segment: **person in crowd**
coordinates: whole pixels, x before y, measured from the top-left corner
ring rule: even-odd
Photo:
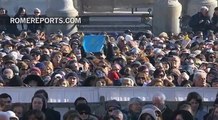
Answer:
[[[121,110],[121,105],[118,101],[114,100],[110,100],[112,101],[108,101],[105,103],[105,107],[106,113],[103,119],[105,120],[109,119],[112,115],[112,113],[113,111],[119,109],[117,110]]]
[[[193,78],[193,85],[196,87],[209,87],[209,86],[206,81],[207,73],[206,72],[202,70],[199,70],[195,72]]]
[[[8,116],[10,120],[19,120],[19,119],[13,111],[6,111],[6,113]]]
[[[10,23],[10,17],[7,13],[7,10],[4,8],[0,8],[0,33],[6,34],[4,33],[9,34],[15,34],[16,32],[14,28],[15,28],[16,24],[12,23]]]
[[[166,96],[162,93],[158,93],[154,95],[152,99],[152,103],[158,108],[160,109],[162,114],[163,120],[168,120],[172,117],[173,111],[167,106],[165,102],[166,98]]]
[[[35,109],[36,110],[31,110],[26,113],[24,117],[24,120],[49,120],[47,119],[46,118],[46,117],[44,113],[42,111]]]
[[[89,104],[80,104],[76,106],[76,109],[79,114],[80,119],[85,120],[98,120],[98,118],[91,113],[91,108],[87,105]]]
[[[15,19],[18,18],[27,18],[28,16],[26,12],[26,9],[24,7],[20,7],[14,17]],[[18,34],[19,34],[24,31],[28,31],[28,24],[25,23],[21,23],[16,25]]]
[[[190,103],[191,105],[191,106],[193,113],[194,119],[203,120],[205,115],[208,113],[203,110],[202,101],[202,97],[196,92],[190,92],[187,97],[186,101]]]
[[[218,8],[217,6],[214,10],[214,12],[213,16],[211,20],[211,27],[215,34],[216,33],[218,32]]]
[[[116,118],[114,119],[117,120],[124,120],[124,116],[122,112],[123,111],[118,110],[114,110],[112,113],[112,117]]]
[[[5,93],[1,93],[3,94],[0,94],[0,102],[3,103],[3,109],[7,109],[11,107],[12,103],[12,98],[9,94]]]
[[[80,104],[88,104],[88,101],[83,97],[79,97],[74,101],[74,105],[75,107]]]
[[[139,116],[138,120],[163,120],[161,111],[155,106],[151,105],[147,105],[145,106],[144,106],[142,111]]]
[[[26,110],[23,104],[21,103],[13,103],[11,107],[11,109],[16,115],[19,119],[19,120],[23,120],[24,114],[26,111]]]
[[[191,19],[189,23],[189,25],[192,29],[194,32],[202,31],[204,35],[204,37],[206,36],[208,31],[210,28],[211,21],[210,20],[210,16],[208,14],[209,9],[205,6],[202,6],[200,10],[201,11],[191,17]]]
[[[49,106],[46,106],[46,109],[45,114],[47,115],[48,114],[54,116],[49,119],[53,120],[60,120],[61,118],[60,112],[59,112],[48,107]],[[46,104],[47,105],[48,99],[49,101],[49,97],[47,92],[43,89],[40,89],[38,90],[34,93],[34,97],[36,95],[41,95],[45,97],[46,101],[45,100]]]
[[[177,110],[179,111],[175,111],[173,114],[172,120],[194,120],[194,119],[191,113],[187,111],[183,110]]]
[[[142,100],[140,98],[134,97],[136,98],[131,98],[128,104],[128,108],[129,108],[127,116],[128,118],[128,120],[136,120],[139,116],[141,112],[143,104],[142,106]]]
[[[47,101],[45,97],[41,95],[37,94],[32,97],[31,105],[29,111],[34,110],[38,110],[44,113],[46,117],[46,120],[48,119],[49,120],[60,120],[60,115],[59,113],[59,118],[57,114],[52,114],[54,113],[50,111],[52,110],[48,110],[47,107]]]
[[[193,112],[191,106],[192,105],[188,102],[186,101],[182,101],[178,103],[176,111],[177,110],[183,110],[187,111],[192,114],[193,117]]]
[[[39,34],[39,32],[41,32],[45,30],[45,23],[43,22],[41,23],[32,23],[28,25],[28,30],[32,31],[31,32]],[[41,10],[39,8],[35,8],[34,11],[34,15],[30,17],[38,18],[42,18],[43,16],[41,14]]]

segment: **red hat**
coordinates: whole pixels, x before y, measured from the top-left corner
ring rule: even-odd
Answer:
[[[30,71],[30,72],[34,71],[37,72],[40,76],[41,74],[41,70],[37,67],[32,67]]]

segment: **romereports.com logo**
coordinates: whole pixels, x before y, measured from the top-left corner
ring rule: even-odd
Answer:
[[[48,24],[81,24],[81,18],[73,17],[69,17],[65,18],[61,17],[35,17],[19,18],[12,18],[14,17],[10,18],[10,23],[13,24],[43,24],[41,23]]]

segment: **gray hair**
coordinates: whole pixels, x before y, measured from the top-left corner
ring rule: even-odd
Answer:
[[[113,116],[117,117],[121,120],[123,120],[124,116],[122,112],[122,110],[121,112],[118,108],[117,110],[113,110],[112,115]]]
[[[153,101],[156,99],[162,100],[160,101],[163,103],[164,103],[166,99],[166,97],[164,93],[160,92],[159,92],[155,94],[154,94],[152,98],[152,102]]]
[[[197,70],[194,74],[193,78],[193,82],[196,82],[194,81],[199,80],[197,79],[201,76],[205,78],[206,80],[207,73],[203,70]]]

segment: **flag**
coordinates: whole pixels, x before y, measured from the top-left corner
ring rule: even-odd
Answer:
[[[101,52],[103,48],[105,41],[105,36],[101,35],[86,35],[85,37],[84,35],[83,41],[83,45],[85,52]]]

